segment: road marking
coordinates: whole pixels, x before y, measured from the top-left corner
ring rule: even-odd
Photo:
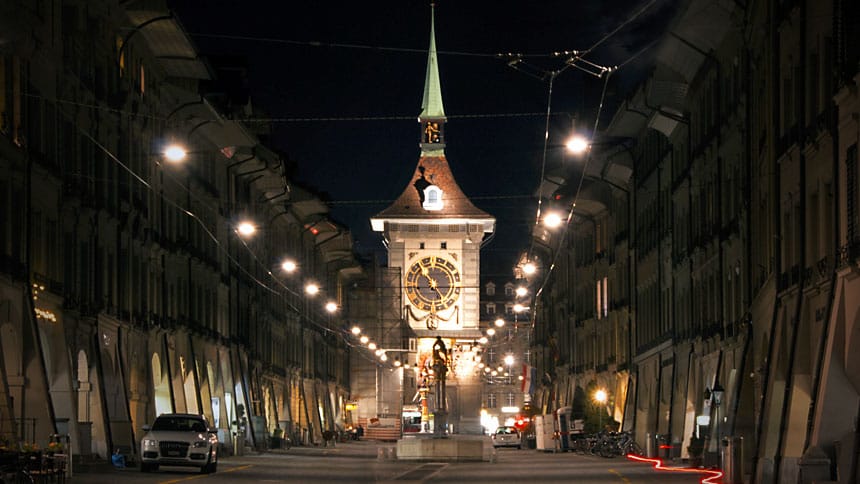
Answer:
[[[158,484],[173,484],[181,482],[204,478],[207,477],[213,476],[216,474],[200,474],[197,475],[161,482]],[[221,471],[221,473],[226,473],[233,472],[246,469],[251,467],[254,465],[245,465],[241,466],[232,468]]]
[[[611,468],[610,467],[609,472],[616,475],[617,476],[623,481],[628,484],[632,483],[631,482],[631,481],[616,470]]]
[[[423,482],[434,477],[450,465],[446,463],[424,463],[412,469],[395,476],[392,481],[404,482],[403,481]],[[420,478],[416,481],[414,477]]]

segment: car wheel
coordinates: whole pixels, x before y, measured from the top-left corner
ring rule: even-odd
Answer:
[[[214,450],[210,452],[209,457],[206,464],[201,468],[201,473],[206,474],[211,474],[217,472],[217,459],[213,459],[215,456],[215,452]]]

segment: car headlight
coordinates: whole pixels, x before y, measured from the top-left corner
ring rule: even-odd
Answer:
[[[157,446],[158,444],[157,440],[151,439],[143,439],[143,446],[146,447]]]
[[[196,448],[202,448],[207,446],[208,442],[206,441],[197,441],[193,443],[193,447]]]

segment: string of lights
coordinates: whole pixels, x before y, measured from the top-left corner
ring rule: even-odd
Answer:
[[[612,73],[627,65],[656,44],[658,40],[654,40],[630,56],[617,66],[611,67],[602,66],[587,60],[584,57],[638,18],[655,4],[657,0],[650,0],[629,18],[585,50],[577,51],[555,52],[555,56],[567,56],[565,67],[573,67],[593,76],[604,80],[593,128],[584,149],[584,160],[580,176],[560,237],[560,241],[555,249],[538,288],[534,293],[534,304],[536,309],[540,297],[556,265],[574,215],[577,201],[581,192],[587,169],[592,154],[593,142],[598,130],[600,120],[605,102],[608,85]],[[553,71],[545,71],[538,75],[528,71],[524,73],[548,82],[547,108],[544,139],[544,151],[541,164],[538,205],[534,227],[540,224],[542,214],[543,184],[549,133],[549,122],[552,109],[552,91],[554,80],[564,69]],[[508,66],[521,71],[518,67],[523,64],[521,54],[507,54]],[[533,236],[526,257],[526,264],[532,266],[535,239]],[[531,312],[532,325],[534,325],[537,310]],[[536,69],[530,65],[531,70]]]

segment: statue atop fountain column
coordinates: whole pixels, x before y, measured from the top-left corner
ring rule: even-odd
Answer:
[[[444,342],[438,335],[433,346],[433,366],[435,385],[435,389],[434,432],[435,437],[444,437],[447,433],[447,406],[446,383],[448,368],[448,351]]]

